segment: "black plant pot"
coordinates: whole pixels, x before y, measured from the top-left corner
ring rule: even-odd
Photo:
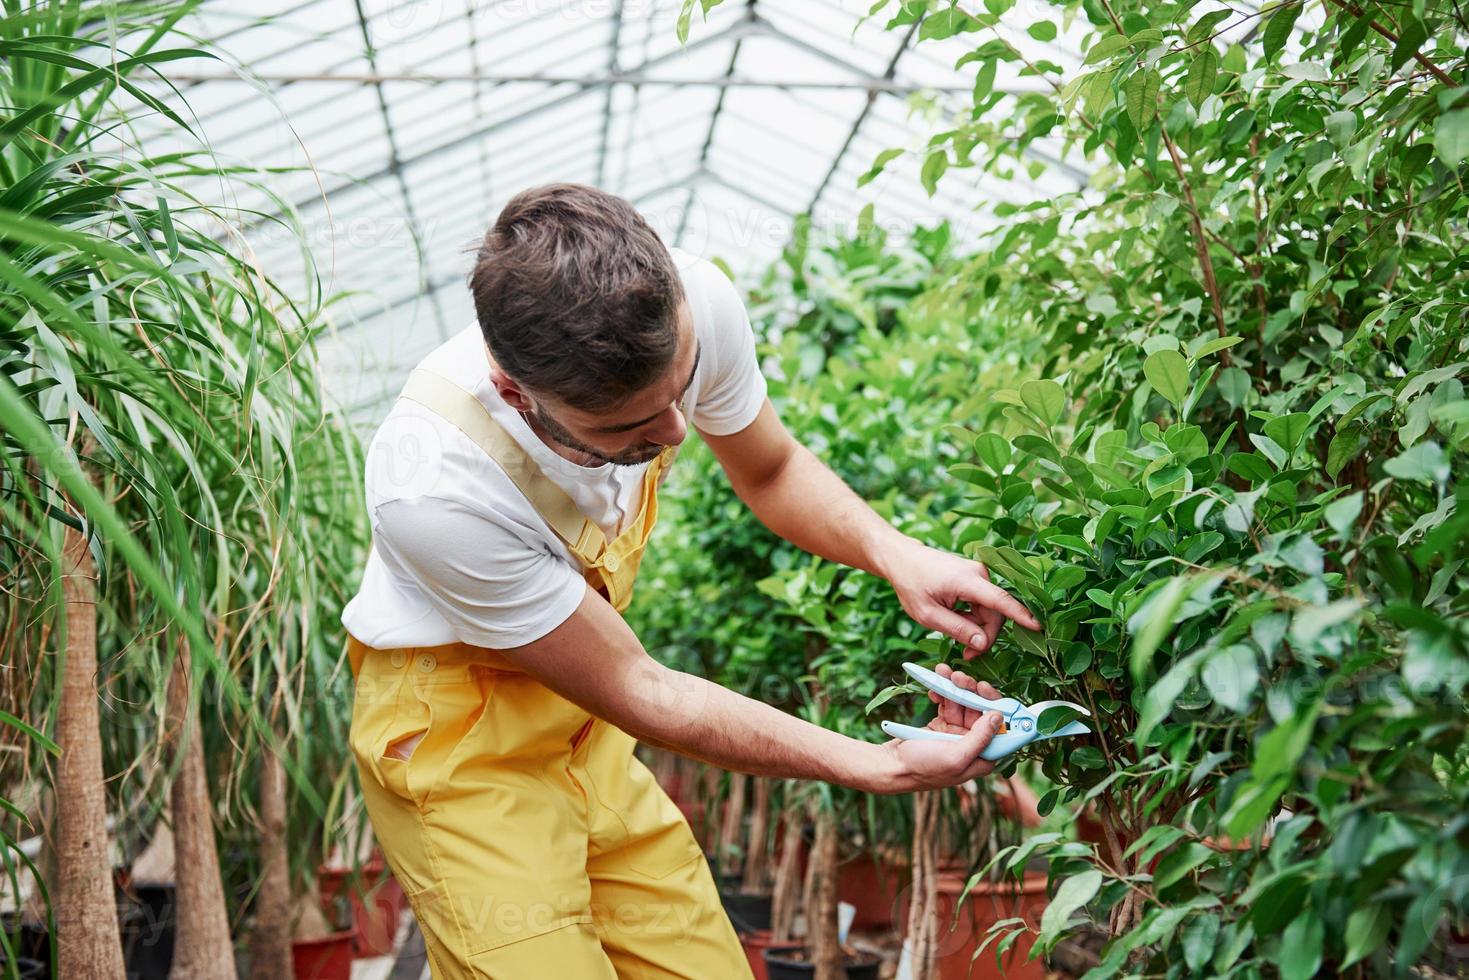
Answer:
[[[167,980],[173,959],[176,927],[176,899],[174,885],[131,885],[121,900],[120,919],[127,980]]]
[[[0,930],[6,933],[11,948],[22,965],[21,976],[30,978],[24,971],[24,963],[34,963],[39,972],[33,973],[35,980],[49,980],[51,973],[51,956],[49,931],[45,924],[24,921],[18,912],[8,912],[0,916]],[[3,954],[0,950],[0,976],[4,976],[8,965]]]
[[[805,945],[771,946],[762,951],[769,980],[807,980],[815,975],[815,967],[809,960],[809,950]],[[847,980],[878,980],[881,961],[878,957],[867,954],[848,957],[844,964]]]
[[[771,928],[772,906],[772,895],[767,893],[740,893],[736,886],[727,890],[721,887],[720,896],[724,907],[737,932],[744,935]]]
[[[45,980],[49,975],[49,969],[45,963],[37,960],[18,956],[12,962],[1,949],[0,951],[0,976],[10,977],[12,967],[20,980]]]

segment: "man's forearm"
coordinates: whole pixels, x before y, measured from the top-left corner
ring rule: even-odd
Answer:
[[[655,678],[640,677],[637,688],[648,701],[629,712],[629,718],[612,720],[641,741],[702,760],[722,768],[771,777],[815,779],[876,793],[893,793],[908,790],[897,755],[886,745],[863,742],[809,723],[776,708],[698,677],[658,665]]]
[[[913,541],[891,526],[809,450],[798,445],[778,471],[756,484],[733,483],[739,497],[771,531],[808,552],[830,560],[888,578],[883,558],[894,550],[910,545]]]

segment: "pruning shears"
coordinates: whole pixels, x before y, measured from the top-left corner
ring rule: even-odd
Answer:
[[[959,687],[954,682],[930,669],[914,663],[903,663],[903,670],[918,683],[946,699],[979,711],[998,711],[1004,716],[1001,727],[981,754],[987,761],[998,761],[1036,740],[1066,736],[1090,734],[1091,728],[1074,720],[1050,733],[1042,734],[1039,725],[1040,715],[1048,709],[1058,707],[1070,708],[1081,715],[1090,717],[1090,711],[1070,701],[1050,700],[1027,706],[1014,698],[990,699]],[[880,725],[885,734],[901,739],[958,741],[961,735],[884,721]]]

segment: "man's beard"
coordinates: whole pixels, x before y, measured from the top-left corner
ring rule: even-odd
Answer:
[[[602,452],[578,440],[565,427],[545,413],[541,406],[535,406],[534,415],[536,420],[550,438],[562,446],[584,453],[602,463],[609,463],[619,466],[635,466],[651,461],[662,451],[663,447],[652,443],[645,443],[643,447],[627,449],[611,455]]]

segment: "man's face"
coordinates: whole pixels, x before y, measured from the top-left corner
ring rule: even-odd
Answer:
[[[700,354],[687,301],[679,306],[679,346],[669,370],[651,385],[613,409],[589,412],[565,404],[554,398],[519,393],[524,405],[516,405],[516,399],[506,398],[511,404],[528,412],[543,436],[564,448],[589,455],[593,462],[634,466],[652,460],[667,446],[678,446],[687,435],[687,425],[679,406],[693,379]]]

